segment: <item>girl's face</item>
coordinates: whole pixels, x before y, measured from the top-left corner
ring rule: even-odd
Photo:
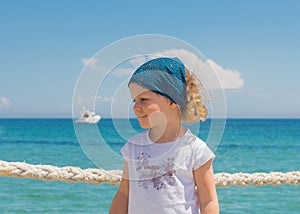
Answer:
[[[170,111],[171,101],[167,98],[154,92],[148,90],[142,87],[135,84],[130,84],[129,87],[132,99],[135,103],[133,109],[136,116],[142,128],[151,128],[165,124],[167,120]]]

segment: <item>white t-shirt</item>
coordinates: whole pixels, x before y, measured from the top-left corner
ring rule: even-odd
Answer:
[[[130,139],[122,148],[121,152],[124,158],[128,163],[130,184],[128,210],[128,214],[144,214],[148,213],[155,214],[196,214],[200,213],[196,187],[193,175],[193,170],[199,168],[209,160],[215,157],[213,153],[204,142],[188,130],[181,138],[173,142],[161,143],[155,143],[150,140],[149,135],[149,129]]]

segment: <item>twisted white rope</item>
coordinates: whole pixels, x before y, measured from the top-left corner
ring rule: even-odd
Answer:
[[[61,168],[50,165],[33,165],[22,162],[8,162],[0,160],[0,176],[5,176],[17,178],[27,178],[48,181],[58,180],[64,182],[83,182],[89,184],[101,184],[105,183],[113,185],[119,185],[122,175],[122,170],[111,170],[107,171],[102,169],[86,169],[84,170],[77,167],[66,166]],[[275,185],[282,185],[286,184],[293,185],[298,185],[300,182],[300,171],[294,171],[285,173],[280,172],[262,173],[255,173],[251,174],[245,173],[237,173],[233,174],[225,173],[219,173],[215,174],[215,184],[219,187],[227,187],[231,185],[240,186],[247,186],[252,185],[256,186]]]

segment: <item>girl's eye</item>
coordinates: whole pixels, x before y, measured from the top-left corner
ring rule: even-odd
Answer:
[[[144,102],[148,100],[148,98],[139,98],[138,101]],[[136,103],[136,100],[134,99],[133,98],[132,103]]]

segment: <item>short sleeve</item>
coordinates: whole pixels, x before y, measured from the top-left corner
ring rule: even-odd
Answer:
[[[207,145],[206,143],[199,139],[197,139],[194,144],[193,151],[193,170],[195,170],[197,169],[206,163],[206,162],[215,157],[214,153],[213,153]]]

